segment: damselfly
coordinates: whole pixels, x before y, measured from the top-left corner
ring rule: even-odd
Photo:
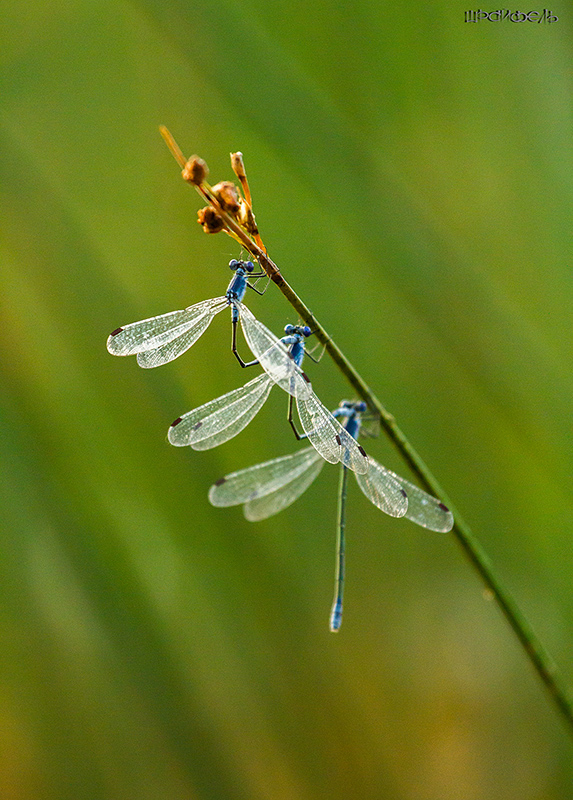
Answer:
[[[249,522],[266,519],[292,504],[311,484],[321,471],[324,461],[313,448],[308,447],[293,454],[277,458],[230,474],[217,481],[209,490],[209,500],[214,506],[223,507],[244,504],[244,515]],[[365,474],[356,474],[356,479],[361,490],[371,502],[384,512],[394,517],[404,517],[432,531],[447,532],[453,527],[453,516],[447,507],[437,499],[368,457],[368,469]],[[335,632],[341,627],[345,568],[345,523],[347,480],[347,468],[342,458],[338,501],[337,548],[334,601],[330,619],[330,629]],[[359,435],[362,414],[366,409],[366,403],[343,401],[332,415],[344,419],[346,433],[354,438]]]
[[[307,437],[320,456],[331,463],[341,463],[358,473],[365,473],[369,467],[367,455],[348,430],[342,426],[321,402],[312,389],[311,383],[301,367],[305,352],[305,339],[312,334],[307,326],[286,325],[284,338],[279,339],[252,315],[250,311],[239,303],[241,320],[246,340],[257,359],[248,365],[260,364],[265,372],[245,385],[188,412],[174,421],[168,430],[168,440],[175,446],[190,446],[197,450],[210,449],[231,439],[246,427],[262,407],[275,383],[289,393],[289,410],[288,419],[298,439]],[[304,434],[299,434],[293,421],[293,399],[295,400]]]
[[[137,363],[144,368],[153,368],[172,361],[192,346],[208,327],[214,316],[228,306],[232,306],[232,350],[242,366],[246,366],[236,348],[236,331],[240,313],[239,308],[248,287],[262,294],[248,279],[262,277],[264,272],[254,272],[253,262],[233,259],[229,262],[229,266],[235,273],[229,284],[225,295],[200,302],[185,309],[171,312],[120,327],[111,333],[107,341],[107,349],[112,354],[120,356],[137,355]]]

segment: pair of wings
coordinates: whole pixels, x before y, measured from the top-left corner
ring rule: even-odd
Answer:
[[[275,459],[229,474],[215,483],[209,490],[209,500],[214,506],[223,507],[243,504],[245,517],[250,521],[262,520],[276,514],[293,503],[317,477],[325,462],[313,448],[305,448],[296,453]],[[407,518],[417,524],[433,531],[446,532],[452,528],[453,517],[450,511],[438,500],[408,481],[380,465],[368,456],[368,471],[364,474],[356,474],[356,479],[361,490],[372,503],[390,516]]]
[[[203,301],[185,309],[171,312],[127,325],[116,329],[107,339],[107,349],[111,354],[120,356],[137,355],[137,363],[144,368],[153,368],[172,361],[192,346],[208,327],[215,315],[229,305],[229,301],[225,295]]]
[[[173,422],[168,431],[168,441],[175,446],[190,446],[197,450],[206,450],[217,446],[231,439],[244,429],[258,412],[266,400],[274,383],[281,385],[286,381],[276,368],[273,374],[279,379],[274,381],[266,371],[243,386],[190,411]],[[303,429],[319,457],[332,463],[340,462],[356,472],[365,473],[368,468],[367,456],[359,444],[338,422],[310,389],[310,383],[305,383],[305,396],[296,396],[297,408]],[[289,385],[295,385],[301,371],[294,363],[280,340],[276,340],[284,352],[284,364],[289,373]],[[276,355],[280,351],[276,343],[272,345],[276,352],[271,356],[267,349],[266,353],[278,363]],[[264,352],[261,363],[266,360]]]

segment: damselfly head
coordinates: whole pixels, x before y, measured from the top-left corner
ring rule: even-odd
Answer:
[[[306,326],[301,326],[297,325],[287,324],[284,329],[286,335],[295,335],[307,337],[312,334],[310,327]]]
[[[367,409],[367,404],[363,401],[352,401],[344,400],[339,403],[339,407],[356,413],[364,413]]]
[[[229,263],[229,268],[234,271],[237,271],[238,269],[242,269],[246,272],[251,273],[254,269],[253,262],[249,261],[245,261],[233,259]]]

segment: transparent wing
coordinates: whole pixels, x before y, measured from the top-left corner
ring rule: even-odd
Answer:
[[[338,463],[339,461],[357,473],[366,473],[369,468],[368,457],[360,445],[338,422],[318,398],[314,392],[307,398],[297,398],[297,408],[303,430],[311,443],[324,459],[332,463]]]
[[[280,489],[268,495],[248,501],[244,506],[244,516],[249,521],[256,521],[265,519],[278,513],[285,508],[289,506],[303,493],[319,474],[325,462],[314,450],[314,460],[307,470]]]
[[[369,500],[380,509],[391,516],[397,517],[408,516],[409,506],[409,496],[399,477],[383,467],[369,457],[369,468],[366,474],[357,474],[356,478],[360,488]]]
[[[264,462],[227,475],[215,483],[209,490],[209,499],[212,504],[219,507],[238,505],[269,494],[278,490],[303,473],[315,462],[321,463],[320,457],[312,447],[306,447],[298,452]]]
[[[302,369],[295,364],[290,355],[287,347],[242,304],[236,300],[236,304],[239,309],[242,328],[246,341],[254,355],[272,381],[294,397],[307,397],[311,394],[312,390],[310,381]]]
[[[245,385],[192,410],[181,417],[170,426],[168,433],[168,441],[175,446],[190,446],[197,450],[206,450],[228,441],[245,428],[258,412],[266,400],[273,385],[267,375],[263,373]]]
[[[362,415],[360,429],[360,436],[367,438],[377,438],[380,433],[381,424],[379,416],[370,416]]]
[[[189,312],[203,305],[201,313],[194,314],[192,319],[187,321],[185,325],[181,325],[179,331],[176,336],[164,343],[154,348],[138,353],[137,358],[138,365],[143,368],[153,368],[169,362],[173,360],[183,353],[194,344],[207,328],[215,315],[226,307],[228,303],[226,298],[216,298],[186,309]]]
[[[171,342],[197,327],[198,333],[188,346],[199,337],[208,325],[214,315],[226,305],[228,301],[225,297],[218,297],[201,302],[186,309],[172,312],[130,324],[119,328],[108,337],[107,348],[110,353],[121,356],[133,355],[155,350]]]
[[[386,470],[371,459],[378,469],[386,472],[394,478],[403,488],[406,492],[408,497],[408,505],[405,517],[415,523],[430,530],[438,532],[447,532],[452,529],[454,522],[453,516],[449,509],[439,500],[405,479],[390,471]]]
[[[298,498],[316,477],[322,468],[324,461],[314,449],[309,447],[290,455],[271,460],[228,475],[218,481],[209,489],[209,500],[214,506],[224,507],[245,503],[245,516],[251,521],[262,519],[277,513]]]

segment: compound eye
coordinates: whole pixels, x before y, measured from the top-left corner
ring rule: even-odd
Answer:
[[[294,326],[291,324],[287,324],[284,329],[285,333],[285,334],[290,335],[294,332]]]
[[[309,326],[304,326],[302,330],[302,332],[306,338],[307,337],[310,336],[312,332]]]
[[[246,261],[248,262],[243,262],[243,266],[245,267],[246,271],[250,273],[251,272],[254,270],[254,265],[252,261]]]
[[[229,268],[234,271],[237,269],[240,264],[239,260],[233,259],[229,262]]]

